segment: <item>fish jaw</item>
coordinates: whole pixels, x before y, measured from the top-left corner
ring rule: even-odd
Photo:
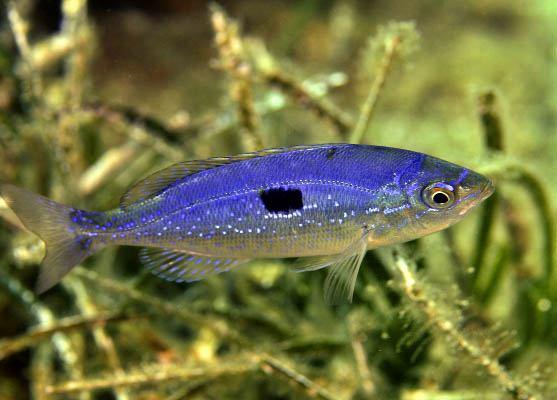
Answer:
[[[474,208],[491,196],[495,192],[495,188],[491,180],[487,180],[482,189],[478,190],[474,195],[477,199],[474,201],[470,201],[461,206],[459,213],[461,217],[467,214],[470,210]]]

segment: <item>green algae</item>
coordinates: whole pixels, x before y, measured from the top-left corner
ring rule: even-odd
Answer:
[[[462,2],[360,2],[353,0],[298,2],[227,1],[220,6],[193,2],[105,2],[20,0],[1,4],[0,45],[0,177],[72,205],[95,210],[114,207],[125,188],[150,172],[184,159],[232,154],[259,147],[351,140],[418,150],[480,170],[496,180],[497,194],[483,208],[450,230],[398,248],[367,253],[352,303],[332,308],[322,301],[323,272],[294,274],[287,261],[262,261],[234,273],[186,286],[156,280],[140,267],[135,249],[109,249],[88,260],[52,291],[37,298],[31,291],[43,250],[40,241],[25,231],[10,211],[0,203],[0,399],[233,399],[486,399],[542,399],[555,397],[555,365],[557,342],[556,206],[557,186],[557,59],[555,45],[557,13],[551,1],[513,2],[498,0]]]

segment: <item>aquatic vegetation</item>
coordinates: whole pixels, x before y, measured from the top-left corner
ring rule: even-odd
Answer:
[[[296,275],[289,260],[258,260],[254,265],[190,285],[160,281],[142,268],[135,248],[109,248],[84,262],[52,290],[38,297],[32,290],[44,250],[42,242],[27,232],[5,203],[0,202],[0,315],[0,398],[159,399],[246,398],[394,399],[477,398],[544,399],[556,396],[557,292],[555,218],[557,132],[555,108],[555,77],[546,72],[555,67],[554,47],[555,17],[546,1],[533,2],[527,13],[516,4],[501,1],[437,4],[410,2],[395,11],[387,2],[365,5],[352,1],[283,3],[238,1],[229,11],[218,5],[169,16],[158,2],[149,11],[106,9],[83,0],[61,0],[58,23],[51,27],[32,0],[2,4],[0,32],[0,179],[86,210],[116,208],[119,194],[137,180],[178,161],[246,152],[261,148],[344,141],[408,148],[463,164],[493,179],[498,190],[470,218],[443,232],[401,246],[369,252],[364,258],[352,303],[331,307],[322,299],[326,270]]]

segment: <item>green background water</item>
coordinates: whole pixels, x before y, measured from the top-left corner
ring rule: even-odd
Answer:
[[[405,258],[393,260],[391,249],[367,254],[352,304],[333,308],[323,303],[321,289],[326,271],[296,275],[288,269],[289,261],[263,261],[237,272],[187,286],[160,281],[142,271],[135,249],[109,249],[93,257],[50,292],[36,299],[31,292],[43,249],[38,239],[23,230],[5,205],[1,204],[0,247],[0,399],[50,398],[133,399],[296,399],[300,398],[377,399],[417,399],[554,398],[557,334],[555,237],[557,161],[557,3],[548,0],[526,1],[229,1],[221,3],[230,20],[202,1],[19,1],[0,4],[0,178],[76,206],[101,210],[115,207],[125,188],[149,173],[179,160],[233,154],[255,148],[349,140],[371,87],[385,77],[361,141],[425,152],[484,172],[495,180],[498,196],[457,226],[401,248]],[[500,122],[502,145],[488,148],[479,98],[494,93],[495,104],[487,114]],[[79,393],[50,395],[45,392],[67,390],[71,384]],[[400,40],[390,60],[386,55],[394,37]],[[78,316],[75,328],[65,327],[68,316]],[[407,266],[417,285],[410,285],[403,272]],[[29,329],[47,329],[39,339]],[[91,325],[91,321],[109,318],[105,325]],[[216,42],[211,17],[220,30]]]

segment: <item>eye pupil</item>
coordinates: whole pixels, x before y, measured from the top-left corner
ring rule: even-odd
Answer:
[[[452,186],[442,182],[436,182],[427,186],[423,189],[421,194],[422,200],[428,207],[439,210],[443,209],[447,209],[451,207],[455,201],[455,194],[454,190]]]
[[[446,193],[442,192],[436,192],[432,197],[432,199],[434,203],[442,205],[447,203],[450,200],[448,195]]]

